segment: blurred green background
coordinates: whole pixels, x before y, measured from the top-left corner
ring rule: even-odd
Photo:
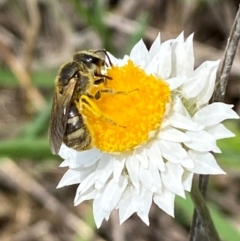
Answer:
[[[194,31],[195,67],[205,60],[214,60],[222,58],[233,21],[240,1],[216,0],[177,0],[173,1],[161,0],[81,0],[0,0],[0,167],[0,241],[70,240],[111,240],[115,241],[128,240],[168,240],[175,241],[187,240],[193,211],[191,200],[176,199],[176,218],[172,219],[153,205],[150,214],[150,227],[146,226],[134,215],[122,225],[118,225],[117,212],[111,215],[109,222],[104,222],[101,228],[97,230],[93,221],[91,202],[86,202],[77,207],[72,207],[76,186],[56,190],[56,186],[66,169],[58,167],[62,160],[50,153],[47,137],[48,126],[53,94],[54,80],[61,65],[69,60],[76,51],[87,49],[106,49],[118,57],[123,57],[139,39],[143,38],[148,48],[160,31],[162,40],[176,37],[184,30],[185,38]],[[240,128],[239,121],[225,123],[236,134],[235,138],[218,141],[223,153],[217,156],[220,165],[228,174],[226,176],[211,176],[207,198],[214,221],[222,239],[228,241],[240,241]],[[240,114],[240,51],[238,51],[232,69],[225,101],[235,105],[235,110]],[[205,240],[204,236],[199,240]]]

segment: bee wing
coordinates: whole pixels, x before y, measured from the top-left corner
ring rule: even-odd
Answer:
[[[55,91],[55,95],[53,99],[52,109],[51,113],[50,122],[49,135],[49,139],[51,151],[54,154],[58,154],[61,146],[66,129],[68,118],[69,111],[71,106],[71,102],[74,91],[76,84],[76,80],[72,78],[69,82],[67,89],[63,96],[57,91]]]

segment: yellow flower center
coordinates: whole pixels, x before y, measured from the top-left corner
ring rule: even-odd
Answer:
[[[94,95],[99,90],[104,90],[107,92],[102,92],[100,98],[93,101],[102,113],[102,118],[96,117],[88,111],[82,111],[86,118],[86,122],[93,139],[93,145],[104,152],[112,153],[129,151],[142,144],[148,141],[151,133],[159,128],[166,109],[166,105],[170,100],[170,90],[168,85],[163,80],[159,79],[152,75],[147,75],[144,71],[129,60],[127,64],[120,67],[116,66],[108,69],[106,75],[111,77],[113,80],[107,80],[106,84],[94,88],[90,94]]]

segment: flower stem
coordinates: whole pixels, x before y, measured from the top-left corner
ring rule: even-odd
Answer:
[[[240,37],[240,6],[239,8],[234,21],[229,38],[226,48],[220,71],[220,76],[219,80],[216,84],[216,89],[214,94],[210,102],[223,102],[225,95],[227,83],[234,58]],[[197,241],[198,239],[201,226],[201,222],[204,227],[206,228],[206,232],[210,235],[209,230],[212,228],[214,228],[213,234],[216,230],[213,226],[210,228],[207,224],[214,225],[210,222],[211,218],[208,211],[209,217],[209,221],[210,223],[206,222],[204,223],[203,217],[207,216],[201,215],[198,207],[199,201],[195,199],[195,208],[193,216],[192,224],[189,241]],[[200,175],[199,179],[199,191],[197,187],[198,186],[194,186],[194,189],[197,189],[197,191],[202,193],[201,199],[204,203],[204,198],[206,194],[209,176],[207,175]],[[218,236],[214,237],[218,239],[209,239],[212,240],[219,240]],[[192,198],[194,201],[194,194],[192,194]]]
[[[240,37],[240,5],[234,21],[228,41],[225,51],[224,57],[221,65],[220,72],[220,76],[219,80],[216,84],[216,89],[214,95],[212,99],[212,102],[223,102],[224,100],[225,93],[228,79],[230,74],[230,72],[235,55]]]
[[[200,216],[199,216],[196,208],[195,207],[194,211],[191,228],[189,241],[197,241],[200,233],[201,225],[201,220]],[[199,183],[198,187],[201,192],[203,198],[205,198],[207,190],[208,181],[209,179],[209,175],[200,175],[199,178]]]
[[[203,196],[200,191],[198,186],[197,186],[196,182],[193,182],[192,190],[190,194],[190,195],[195,207],[194,217],[196,218],[192,220],[195,222],[193,226],[195,230],[191,229],[190,238],[190,240],[192,240],[196,241],[199,235],[199,233],[201,225],[203,226],[205,231],[206,235],[210,241],[220,241],[220,239],[216,230],[209,211]],[[206,185],[205,181],[205,177],[202,181],[202,186]]]

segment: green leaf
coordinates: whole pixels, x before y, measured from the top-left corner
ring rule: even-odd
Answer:
[[[237,230],[231,223],[226,215],[225,215],[212,204],[208,204],[213,221],[221,239],[227,241],[239,241],[240,239],[240,234]],[[185,219],[190,223],[191,221],[194,207],[190,197],[189,198],[189,194],[186,195],[186,200],[182,198],[178,197],[176,197],[176,205],[178,210]]]
[[[20,158],[27,158],[35,160],[44,159],[56,159],[60,160],[60,157],[55,156],[51,154],[49,144],[46,137],[46,139],[28,139],[20,138],[18,139],[11,140],[5,141],[1,141],[0,144],[0,155],[1,157]]]

